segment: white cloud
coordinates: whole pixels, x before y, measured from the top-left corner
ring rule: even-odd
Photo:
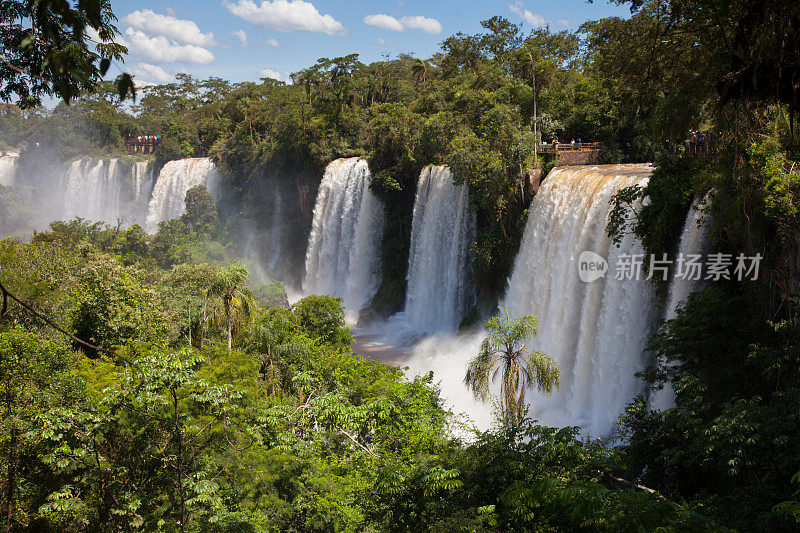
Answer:
[[[400,32],[404,30],[403,24],[399,20],[392,16],[384,14],[377,14],[365,16],[363,20],[364,24],[392,31]]]
[[[160,83],[166,83],[172,80],[174,76],[168,73],[158,66],[147,63],[139,63],[133,70],[134,75],[136,76],[138,81],[146,83],[150,81]]]
[[[150,36],[162,36],[173,40],[178,43],[199,46],[212,46],[216,44],[213,33],[202,33],[194,21],[179,19],[173,16],[158,14],[148,9],[131,12],[121,20],[134,29],[139,30]]]
[[[275,39],[273,38],[269,38],[271,39],[268,39],[263,43],[271,47],[277,47],[279,46],[279,42]]]
[[[163,36],[151,37],[141,31],[129,27],[125,33],[126,38],[119,40],[121,44],[128,47],[130,53],[135,56],[140,56],[155,63],[168,63],[177,62],[207,64],[214,62],[214,56],[210,51],[203,47],[187,44],[182,45]]]
[[[281,74],[277,71],[267,68],[263,68],[259,73],[261,77],[270,78],[278,80],[282,79],[281,78]]]
[[[416,29],[431,34],[436,34],[441,33],[442,27],[438,20],[422,16],[405,16],[400,19],[384,14],[366,15],[363,20],[364,24],[392,31],[402,32],[407,29]]]
[[[231,32],[240,42],[242,46],[246,46],[248,43],[248,39],[247,34],[244,30],[240,29],[235,30]]]
[[[264,0],[258,5],[251,0],[238,0],[235,4],[225,0],[224,2],[228,10],[235,16],[261,26],[280,31],[290,32],[299,31],[305,31],[325,33],[329,35],[344,35],[348,32],[344,26],[330,15],[320,13],[312,3],[301,0]]]
[[[436,34],[441,33],[442,27],[438,20],[421,16],[405,16],[400,20],[405,28],[412,29],[418,29],[429,34]]]
[[[507,4],[511,11],[519,16],[534,27],[544,27],[547,23],[543,16],[536,14],[525,8],[523,3],[519,0],[516,0],[514,4]]]

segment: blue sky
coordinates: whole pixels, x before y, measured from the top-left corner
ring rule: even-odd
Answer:
[[[262,75],[287,80],[289,74],[312,64],[320,57],[334,57],[356,52],[364,63],[406,52],[425,58],[437,51],[442,40],[456,32],[473,33],[481,32],[480,21],[495,15],[502,15],[527,29],[548,24],[554,30],[578,27],[583,21],[609,16],[629,16],[629,9],[600,0],[590,4],[582,0],[568,0],[551,2],[514,0],[498,1],[464,0],[459,2],[405,1],[255,0],[175,0],[168,2],[149,0],[114,0],[112,6],[119,19],[117,25],[121,33],[121,41],[129,47],[129,55],[121,68],[136,75],[137,80],[149,83],[167,82],[178,72],[188,72],[201,78],[213,75],[234,81],[255,81]]]

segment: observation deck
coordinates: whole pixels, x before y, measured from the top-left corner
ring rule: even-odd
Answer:
[[[129,137],[124,141],[130,155],[131,154],[153,154],[160,143],[160,136],[154,135],[144,135],[146,136]]]
[[[543,144],[539,146],[539,153],[545,156],[556,157],[556,166],[562,166],[596,164],[601,163],[603,159],[604,147],[604,143],[600,142],[590,142],[586,143],[559,143],[555,147],[551,144]]]

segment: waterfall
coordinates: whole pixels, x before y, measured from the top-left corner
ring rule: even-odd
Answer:
[[[100,160],[82,159],[73,162],[68,166],[62,179],[62,184],[65,190],[62,217],[68,220],[78,216],[91,221],[102,221],[113,225],[120,220],[130,222],[134,214],[128,209],[132,195],[130,184],[119,168],[118,159]]]
[[[158,222],[181,215],[184,210],[185,192],[194,185],[205,184],[212,194],[216,194],[219,178],[213,164],[209,159],[187,159],[168,162],[163,169],[155,187],[152,161],[128,161],[116,158],[104,159],[82,158],[62,165],[59,161],[27,161],[24,179],[14,178],[20,172],[17,168],[17,154],[10,153],[0,158],[0,185],[16,185],[17,192],[34,213],[33,217],[22,224],[27,228],[45,228],[53,220],[70,220],[78,216],[88,221],[127,226],[138,223],[151,231],[156,231]]]
[[[696,198],[687,214],[678,249],[678,257],[686,257],[691,254],[703,254],[708,253],[710,246],[710,240],[707,214],[702,211],[703,200]],[[670,283],[664,315],[664,320],[671,320],[677,316],[677,310],[685,303],[692,292],[702,289],[706,284],[703,280],[695,280],[675,275],[678,272],[673,272],[673,277]],[[665,410],[675,406],[675,394],[670,384],[666,384],[661,390],[653,391],[650,397],[650,407],[655,410]]]
[[[16,174],[17,164],[19,155],[16,153],[7,153],[7,154],[0,156],[0,186],[4,186],[9,187],[14,185]]]
[[[475,236],[476,216],[469,206],[468,187],[464,185],[456,186],[449,168],[445,166],[428,166],[422,170],[419,179],[413,213],[411,241],[409,255],[405,316],[412,327],[424,332],[454,331],[475,301],[475,291],[469,280],[470,269],[469,246]]]
[[[358,158],[336,160],[329,164],[320,185],[313,213],[313,221],[306,254],[303,290],[304,294],[324,294],[343,298],[343,302],[351,321],[368,304],[376,292],[380,282],[379,267],[379,253],[383,230],[383,204],[369,189],[371,175],[366,161]]]
[[[133,198],[136,203],[144,203],[145,210],[147,208],[150,196],[153,186],[153,172],[151,161],[137,161],[133,163],[131,170],[131,176],[133,191]]]
[[[556,360],[561,374],[561,388],[548,396],[535,392],[529,393],[532,416],[544,424],[561,426],[578,425],[593,435],[606,435],[627,402],[643,389],[643,384],[633,375],[644,368],[646,344],[658,317],[651,283],[644,279],[645,265],[639,280],[617,279],[617,268],[625,257],[644,252],[632,235],[627,235],[617,248],[605,233],[610,198],[620,189],[635,184],[645,185],[653,168],[648,164],[555,168],[547,177],[532,204],[520,249],[514,265],[504,301],[512,315],[535,315],[539,321],[539,334],[528,347],[545,352]],[[591,251],[607,259],[609,267],[605,276],[591,282],[582,282],[578,274],[578,258],[583,251]]]
[[[146,222],[146,229],[150,232],[157,231],[159,222],[177,218],[185,212],[185,195],[188,190],[199,185],[205,185],[212,195],[216,195],[219,179],[219,174],[213,162],[207,158],[189,158],[167,162],[161,170],[156,181],[149,204]]]

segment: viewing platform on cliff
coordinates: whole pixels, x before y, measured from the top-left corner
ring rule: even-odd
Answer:
[[[555,166],[561,166],[595,164],[602,162],[604,150],[604,143],[599,142],[581,143],[559,143],[555,146],[551,143],[539,145],[539,153],[545,156],[555,157],[556,161]]]
[[[131,154],[153,154],[158,146],[161,138],[160,135],[144,135],[146,136],[129,137],[124,141],[130,155]]]
[[[587,143],[559,143],[555,146],[551,143],[542,143],[540,146],[540,153],[574,152],[600,150],[604,150],[604,143],[600,142],[591,142]]]

